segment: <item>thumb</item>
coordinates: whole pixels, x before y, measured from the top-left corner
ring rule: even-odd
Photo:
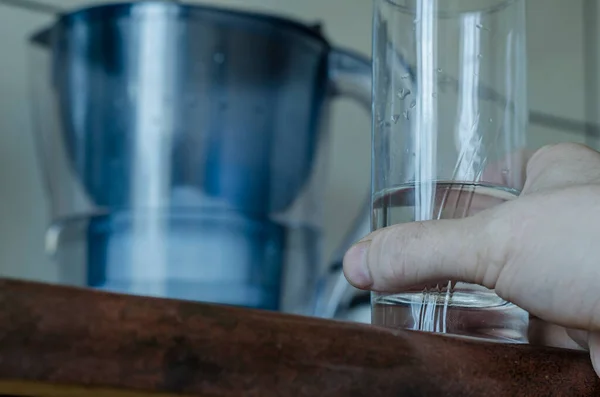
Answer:
[[[358,288],[382,292],[397,292],[407,288],[438,281],[451,279],[483,285],[493,289],[505,262],[503,252],[506,244],[501,241],[502,237],[511,234],[492,229],[491,215],[494,209],[465,218],[404,223],[377,230],[350,248],[344,258],[344,272],[349,282]]]

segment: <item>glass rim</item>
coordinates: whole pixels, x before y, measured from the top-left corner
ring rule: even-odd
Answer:
[[[495,4],[490,5],[486,8],[476,8],[472,7],[461,10],[446,11],[442,9],[436,11],[436,15],[439,17],[449,18],[461,16],[466,14],[479,13],[492,14],[503,10],[513,4],[519,1],[524,1],[522,0],[495,0]],[[408,14],[415,14],[415,8],[401,4],[399,4],[399,0],[381,0],[385,3],[387,3],[401,12]],[[444,4],[449,0],[441,0],[442,4]],[[438,7],[441,8],[445,7]]]

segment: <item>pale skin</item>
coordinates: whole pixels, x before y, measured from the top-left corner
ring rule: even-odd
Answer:
[[[573,144],[560,144],[542,148],[533,154],[527,164],[525,185],[519,198],[461,219],[416,222],[397,225],[375,231],[350,248],[344,259],[344,272],[349,282],[359,288],[382,292],[399,292],[410,286],[445,279],[475,283],[494,289],[499,296],[527,310],[535,319],[531,324],[539,329],[534,335],[540,343],[589,350],[595,370],[600,376],[600,153],[581,145]]]

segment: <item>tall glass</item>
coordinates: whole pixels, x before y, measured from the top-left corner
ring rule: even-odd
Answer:
[[[464,217],[519,196],[523,181],[525,137],[528,117],[526,83],[525,0],[375,0],[373,54],[374,68],[372,230],[399,223]],[[373,324],[505,341],[527,342],[528,313],[497,296],[493,291],[477,285],[449,281],[438,285],[426,285],[392,295],[373,293]]]

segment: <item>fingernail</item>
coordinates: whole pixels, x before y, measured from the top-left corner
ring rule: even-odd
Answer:
[[[353,285],[359,288],[369,288],[373,283],[368,266],[368,252],[370,244],[370,241],[362,241],[351,247],[344,256],[344,272],[349,282]]]

